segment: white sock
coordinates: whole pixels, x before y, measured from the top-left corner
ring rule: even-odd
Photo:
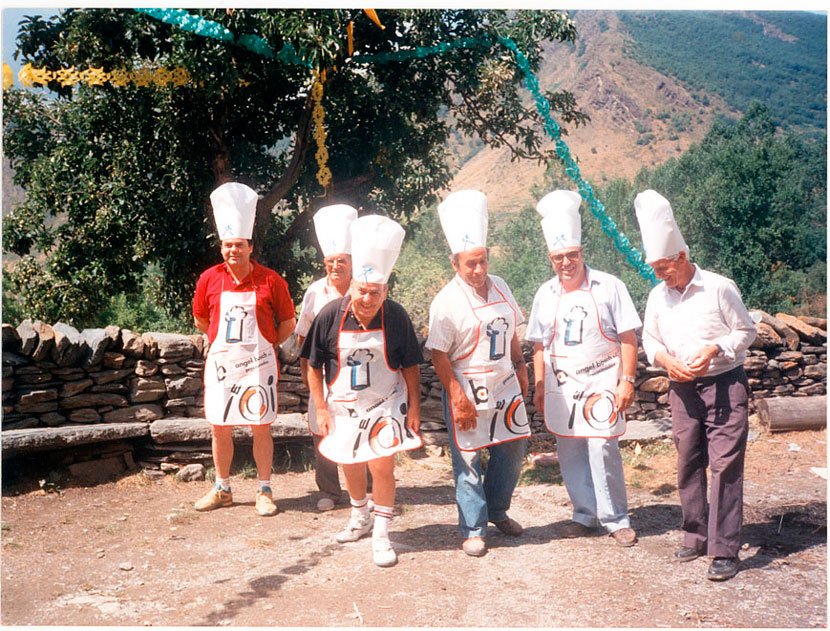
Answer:
[[[363,518],[367,517],[369,514],[368,498],[366,496],[361,500],[356,500],[350,497],[350,501],[352,508],[352,516],[359,516]]]
[[[375,518],[373,532],[373,538],[388,538],[388,528],[393,516],[393,507],[389,507],[376,505],[374,507]]]
[[[230,490],[230,478],[220,478],[216,477],[216,482],[224,491],[229,492]]]
[[[260,480],[262,479],[258,480],[260,490],[266,488],[270,491],[270,479],[266,480]]]

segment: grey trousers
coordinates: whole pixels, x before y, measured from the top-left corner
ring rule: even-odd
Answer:
[[[340,500],[342,494],[338,472],[338,464],[328,459],[321,455],[318,449],[319,442],[322,440],[321,436],[312,434],[314,443],[315,455],[315,480],[319,490],[326,496],[336,502]]]
[[[743,472],[748,430],[748,405],[749,387],[743,367],[737,368],[713,377],[703,377],[690,382],[671,382],[669,392],[672,417],[673,438],[678,452],[677,479],[683,517],[684,545],[717,557],[736,557],[740,548],[743,511]],[[707,465],[711,475],[709,496],[707,501]]]

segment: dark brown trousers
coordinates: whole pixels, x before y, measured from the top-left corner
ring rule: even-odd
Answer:
[[[743,471],[748,429],[748,405],[749,387],[743,367],[737,368],[713,377],[703,377],[690,382],[671,382],[669,393],[672,415],[673,438],[678,452],[678,492],[680,497],[683,517],[684,545],[716,557],[736,557],[740,548],[743,511]],[[707,500],[707,465],[711,475],[711,489]]]

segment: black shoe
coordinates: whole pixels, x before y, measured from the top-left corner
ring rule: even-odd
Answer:
[[[683,546],[674,552],[674,556],[676,560],[682,562],[686,562],[691,561],[701,556],[703,556],[703,552],[687,546]]]
[[[739,559],[736,557],[715,557],[708,570],[707,579],[715,581],[721,581],[730,579],[737,574],[739,566]]]

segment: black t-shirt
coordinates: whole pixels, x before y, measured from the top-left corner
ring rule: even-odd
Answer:
[[[327,385],[338,372],[338,340],[340,323],[351,302],[351,296],[347,295],[342,298],[328,303],[316,316],[305,339],[300,355],[307,360],[312,368],[324,368]],[[386,299],[368,327],[370,329],[381,329],[381,316],[385,335],[386,361],[391,369],[407,368],[421,363],[422,357],[420,345],[416,337],[410,318],[403,307],[390,299]],[[350,308],[343,322],[343,329],[350,331],[362,329]]]

